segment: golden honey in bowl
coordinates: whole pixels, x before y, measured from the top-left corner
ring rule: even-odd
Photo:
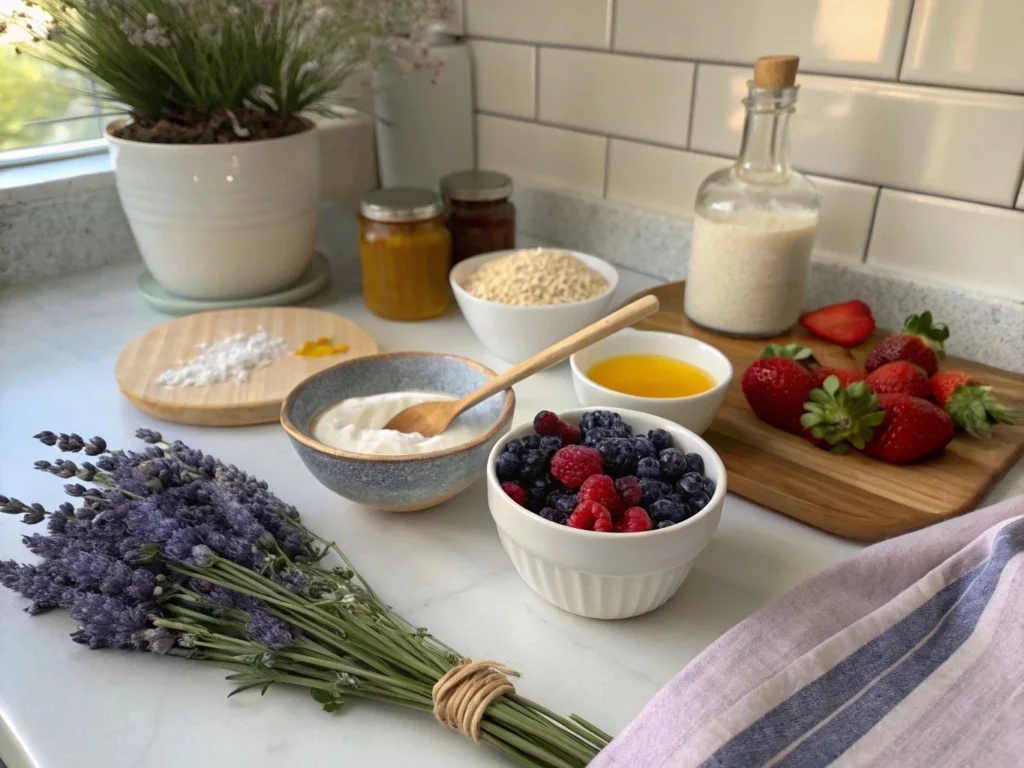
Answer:
[[[701,394],[713,388],[717,382],[704,370],[693,364],[667,356],[644,354],[632,354],[606,358],[594,364],[586,373],[589,379],[599,385],[624,394],[652,398],[675,398]]]

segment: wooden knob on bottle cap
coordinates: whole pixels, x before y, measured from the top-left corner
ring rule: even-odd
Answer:
[[[758,58],[755,62],[753,82],[755,87],[773,89],[790,88],[794,86],[799,63],[799,57],[791,55],[778,55]]]

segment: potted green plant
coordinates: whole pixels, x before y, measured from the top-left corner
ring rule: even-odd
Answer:
[[[119,195],[143,259],[155,278],[171,293],[198,299],[231,299],[263,295],[292,285],[307,269],[313,256],[320,185],[317,131],[308,114],[330,114],[342,101],[338,91],[351,76],[395,54],[416,50],[414,61],[428,62],[420,33],[446,11],[443,0],[62,0],[38,0],[49,27],[32,29],[31,16],[19,14],[36,39],[25,52],[81,73],[98,84],[104,98],[126,110],[128,117],[109,124],[107,132]]]

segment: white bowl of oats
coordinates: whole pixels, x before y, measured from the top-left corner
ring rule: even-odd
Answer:
[[[491,252],[461,261],[450,272],[450,284],[460,309],[475,335],[493,354],[509,362],[519,362],[600,318],[606,313],[618,280],[618,273],[612,265],[602,259],[574,251],[552,248],[534,248]]]

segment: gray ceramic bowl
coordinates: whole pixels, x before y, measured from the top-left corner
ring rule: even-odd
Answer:
[[[346,361],[306,378],[289,393],[282,406],[281,422],[304,464],[323,485],[343,497],[376,509],[395,511],[414,511],[434,506],[454,497],[484,473],[490,449],[508,430],[516,403],[511,389],[482,402],[468,412],[480,417],[486,414],[490,426],[483,434],[464,444],[444,450],[408,456],[381,456],[353,453],[326,446],[311,437],[312,424],[325,409],[343,399],[399,391],[427,391],[462,397],[480,386],[495,373],[477,362],[457,356],[420,352],[402,352],[366,356]]]

